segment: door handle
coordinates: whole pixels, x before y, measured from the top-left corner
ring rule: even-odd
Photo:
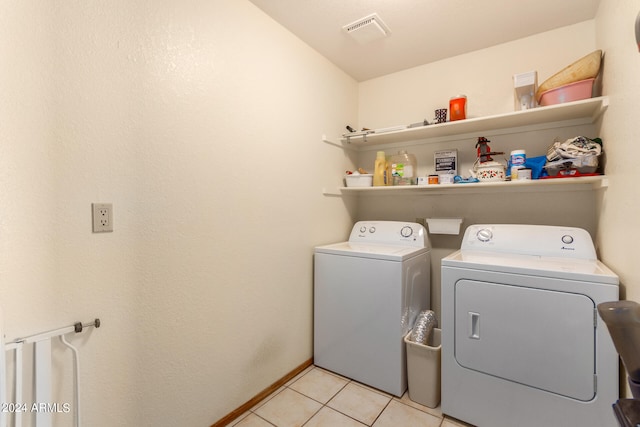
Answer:
[[[469,333],[469,338],[474,339],[480,339],[480,314],[473,312],[468,312],[469,328],[468,327]]]

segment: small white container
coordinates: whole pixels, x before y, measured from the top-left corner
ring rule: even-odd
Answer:
[[[535,94],[538,88],[537,81],[537,71],[532,71],[525,73],[517,74],[513,76],[514,84],[514,110],[527,110],[536,107],[536,99]]]
[[[526,158],[526,150],[513,150],[510,154],[510,162],[511,166],[510,171],[511,179],[516,181],[519,177],[518,174],[520,169],[525,168]]]
[[[345,175],[345,181],[347,187],[371,187],[373,184],[373,174],[353,174],[351,175]]]
[[[439,175],[439,183],[442,184],[453,184],[454,182],[454,174],[450,173],[446,173]]]
[[[532,178],[532,172],[531,168],[522,168],[518,170],[517,179],[520,180],[531,180]]]

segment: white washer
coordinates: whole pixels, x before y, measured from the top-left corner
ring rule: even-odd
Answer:
[[[591,236],[583,229],[565,227],[519,225],[472,225],[466,230],[460,250],[442,260],[442,412],[480,427],[587,426],[600,427],[617,425],[612,408],[618,397],[618,356],[603,321],[598,318],[596,307],[601,302],[618,300],[618,277],[597,259]]]
[[[403,338],[408,333],[420,311],[430,307],[430,256],[428,240],[424,227],[416,223],[385,221],[360,221],[353,226],[349,241],[315,248],[314,301],[314,364],[357,381],[400,397],[407,388],[406,367],[406,353]]]

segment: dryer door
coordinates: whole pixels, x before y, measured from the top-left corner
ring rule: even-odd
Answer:
[[[459,280],[455,286],[455,357],[458,363],[464,367],[511,381],[583,401],[589,401],[595,397],[595,353],[594,302],[585,295],[470,280]]]

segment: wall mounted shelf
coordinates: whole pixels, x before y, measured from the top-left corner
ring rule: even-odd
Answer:
[[[595,123],[608,107],[609,99],[603,96],[584,100],[484,117],[473,118],[452,122],[342,138],[339,143],[330,141],[323,135],[323,142],[350,150],[365,150],[371,147],[378,147],[385,144],[406,144],[411,141],[418,141],[417,144],[426,144],[453,138],[463,138],[468,135],[531,131]],[[399,195],[464,194],[518,192],[590,191],[606,188],[609,184],[605,175],[583,177],[517,181],[511,182],[485,182],[465,184],[443,184],[427,186],[355,187],[341,187],[334,191],[322,191],[325,196],[365,196]]]
[[[605,188],[609,185],[606,175],[599,175],[571,178],[563,178],[532,180],[526,180],[495,182],[483,182],[463,184],[444,184],[419,186],[415,185],[407,186],[373,187],[338,187],[339,193],[324,192],[325,195],[379,196],[401,196],[447,194],[451,195],[516,192],[518,193],[531,192],[582,191],[591,191]]]
[[[608,107],[608,97],[597,97],[584,100],[490,116],[473,118],[457,121],[379,133],[372,133],[365,135],[344,137],[340,139],[342,146],[357,149],[364,149],[368,147],[419,140],[429,140],[424,143],[440,141],[444,138],[457,137],[463,137],[467,134],[489,133],[504,130],[515,129],[520,132],[524,130],[532,130],[594,123]],[[326,142],[330,142],[323,138]]]

